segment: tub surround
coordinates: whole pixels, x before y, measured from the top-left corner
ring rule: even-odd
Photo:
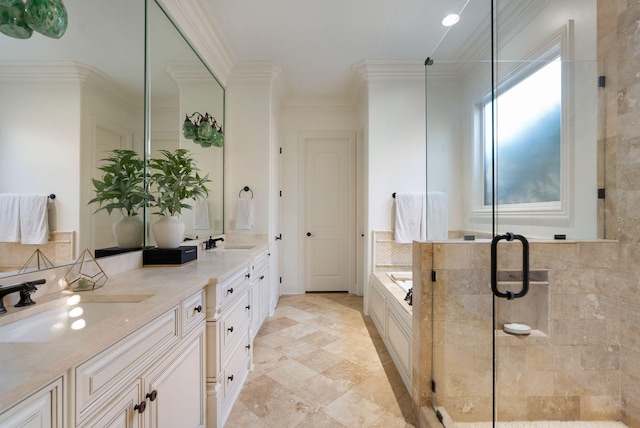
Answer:
[[[0,407],[2,411],[65,374],[70,369],[105,349],[167,311],[185,299],[209,285],[220,283],[231,277],[248,264],[254,256],[267,248],[266,242],[260,238],[252,249],[240,251],[200,251],[196,261],[180,266],[157,266],[138,268],[121,273],[111,274],[105,286],[97,290],[77,293],[82,298],[89,300],[101,299],[112,300],[122,296],[136,295],[145,297],[138,303],[117,310],[113,315],[53,342],[0,343],[0,377],[4,380],[0,385]],[[18,319],[24,315],[45,310],[57,300],[69,295],[70,291],[56,289],[56,285],[52,284],[49,294],[35,298],[37,305],[19,310],[12,309],[10,313],[0,318],[0,326]],[[133,259],[133,264],[140,264],[135,255],[124,255],[127,260]],[[99,261],[107,266],[111,266],[111,260],[105,259]]]

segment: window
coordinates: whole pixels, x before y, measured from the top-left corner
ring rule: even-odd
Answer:
[[[496,194],[495,203],[501,205],[512,204],[561,203],[562,175],[562,68],[560,56],[556,54],[551,60],[545,61],[543,66],[527,70],[527,74],[508,85],[502,85],[498,87],[495,112],[496,116],[495,131],[496,149]],[[492,205],[492,152],[491,141],[492,101],[488,100],[482,106],[484,122],[484,205]]]

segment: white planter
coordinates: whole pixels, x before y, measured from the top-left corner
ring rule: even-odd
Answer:
[[[178,248],[183,240],[185,229],[185,224],[181,219],[175,216],[162,216],[152,225],[152,229],[157,247],[166,249],[169,248]]]
[[[143,244],[143,223],[140,216],[123,216],[120,220],[113,224],[112,229],[116,241],[116,245],[120,248],[140,248]]]

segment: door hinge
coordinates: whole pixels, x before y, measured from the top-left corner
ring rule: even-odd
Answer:
[[[606,86],[606,76],[602,75],[598,77],[598,87],[603,88]]]
[[[432,380],[431,383],[431,389],[433,393],[436,393],[436,384],[435,380]]]
[[[599,188],[598,191],[598,199],[605,199],[605,193],[606,193],[604,188]]]
[[[281,285],[282,281],[282,277],[279,277],[279,282]]]
[[[283,152],[282,147],[279,148],[279,153],[282,154]]]
[[[279,196],[282,197],[282,192],[280,189],[279,194]]]
[[[444,425],[444,418],[440,410],[437,410],[436,412],[436,416],[440,423]]]
[[[437,278],[435,277],[437,277],[436,272],[435,270],[432,270],[431,275],[431,280],[432,282],[436,282]]]

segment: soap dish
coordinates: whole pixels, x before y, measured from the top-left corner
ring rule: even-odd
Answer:
[[[508,323],[504,324],[503,329],[505,332],[517,335],[527,335],[531,333],[531,329],[530,326],[524,324],[514,323]]]

